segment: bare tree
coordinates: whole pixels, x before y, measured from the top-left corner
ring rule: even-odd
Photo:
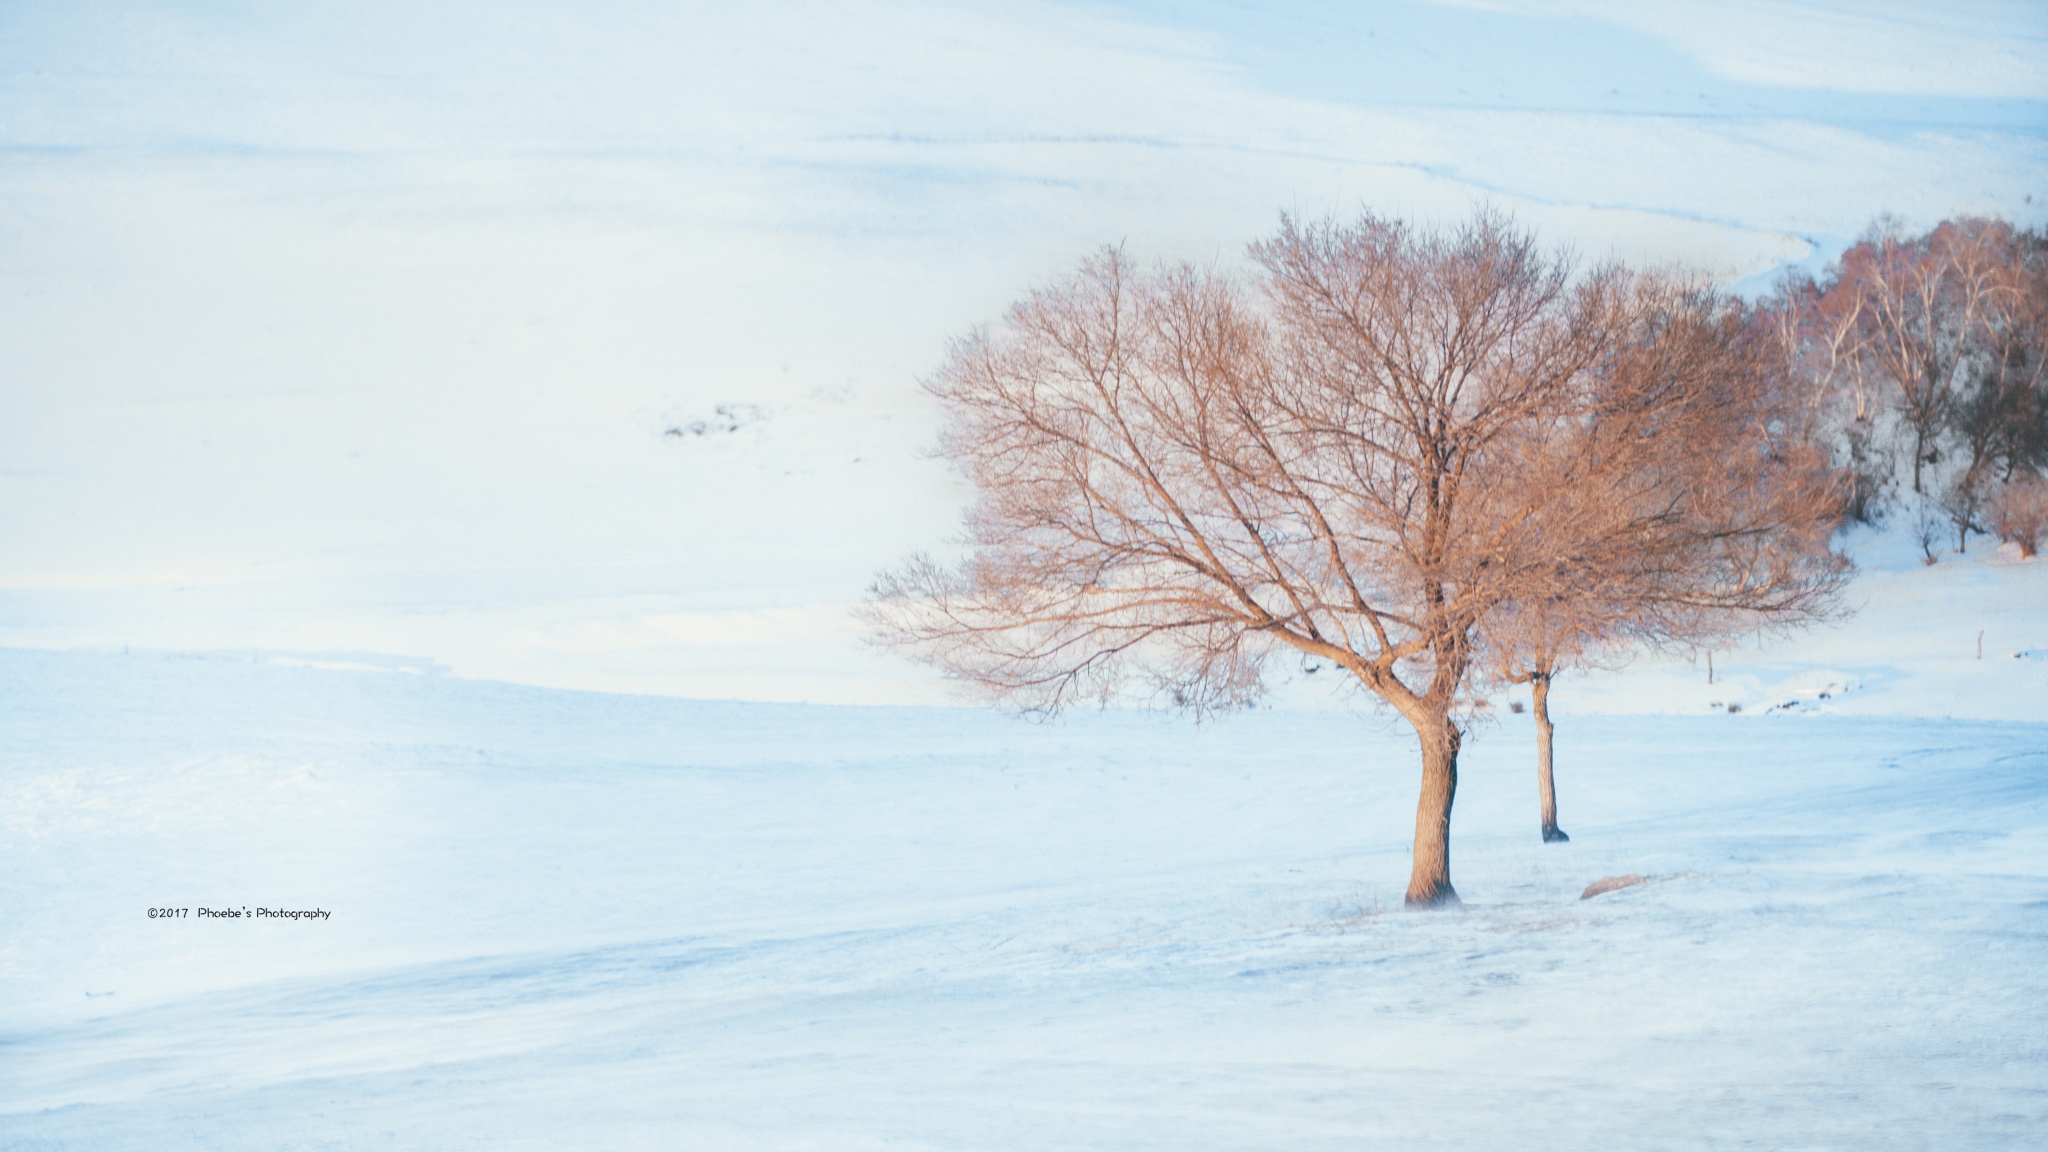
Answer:
[[[1751,419],[1736,393],[1718,408],[1693,391],[1649,386],[1655,373],[1613,373],[1618,356],[1654,360],[1670,285],[1607,266],[1581,275],[1497,215],[1484,214],[1446,234],[1366,215],[1355,224],[1282,222],[1278,234],[1251,251],[1262,272],[1254,295],[1218,273],[1184,267],[1143,275],[1117,250],[1087,260],[1077,278],[1015,304],[1002,327],[962,339],[929,387],[947,413],[943,448],[978,491],[959,567],[920,557],[877,580],[867,610],[879,635],[1009,704],[1036,711],[1132,691],[1199,710],[1245,703],[1262,691],[1265,660],[1290,649],[1336,664],[1410,722],[1423,764],[1408,904],[1452,904],[1448,835],[1463,731],[1455,714],[1485,620],[1520,597],[1552,587],[1562,524],[1587,513],[1593,493],[1628,488],[1646,511],[1693,498],[1668,487],[1700,477],[1659,467],[1655,436],[1674,403],[1699,418]],[[1602,451],[1555,458],[1564,429],[1593,420],[1616,430]],[[1625,551],[1617,539],[1583,555],[1604,562]]]
[[[2017,545],[2022,559],[2031,559],[2037,554],[2042,540],[2048,533],[2048,482],[2038,473],[2029,471],[2016,476],[1993,496],[1990,508],[1992,527],[2002,540]]]
[[[1776,335],[1797,379],[1805,383],[1804,403],[1798,407],[1803,438],[1833,445],[1835,460],[1849,484],[1845,496],[1848,514],[1855,520],[1875,521],[1894,467],[1881,437],[1878,385],[1868,351],[1874,328],[1865,292],[1839,289],[1840,276],[1831,277],[1825,287],[1806,274],[1787,274],[1762,308],[1765,329]]]
[[[1549,689],[1556,675],[1568,668],[1596,663],[1606,654],[1608,638],[1597,621],[1582,618],[1594,607],[1590,602],[1561,597],[1529,603],[1513,615],[1511,624],[1496,631],[1498,662],[1494,675],[1508,684],[1529,684],[1537,741],[1537,772],[1540,834],[1545,842],[1567,842],[1571,838],[1559,826],[1553,766],[1554,725],[1548,706]]]
[[[1769,308],[1757,313],[1695,286],[1665,284],[1652,325],[1618,347],[1598,373],[1598,401],[1588,415],[1555,428],[1539,452],[1555,471],[1541,482],[1572,490],[1538,513],[1554,562],[1490,618],[1481,630],[1495,678],[1530,685],[1537,735],[1540,830],[1546,843],[1570,839],[1558,828],[1549,691],[1556,675],[1567,667],[1616,662],[1638,646],[1692,648],[1762,629],[1789,629],[1830,613],[1849,568],[1828,542],[1846,513],[1842,481],[1786,359],[1787,345]]]
[[[1857,347],[1875,374],[1889,382],[1900,419],[1912,446],[1912,490],[1922,494],[1924,466],[1937,461],[1939,440],[1950,421],[1973,351],[1994,334],[1997,316],[2010,294],[2015,237],[2012,229],[2001,221],[1972,218],[1944,222],[1924,236],[1906,236],[1894,222],[1883,221],[1842,257],[1840,275],[1828,292],[1841,299],[1831,308],[1835,315],[1855,311],[1863,324]]]
[[[1940,544],[1943,540],[1948,526],[1943,516],[1938,514],[1923,501],[1915,509],[1914,519],[1911,525],[1913,539],[1922,552],[1924,566],[1931,566],[1939,562],[1941,554]]]
[[[1959,450],[1952,473],[1941,494],[1941,506],[1957,533],[1958,551],[1965,550],[1969,531],[1987,531],[1982,521],[2002,486],[2048,463],[2048,254],[2038,233],[2001,234],[2000,261],[1981,335],[1969,358],[1967,385],[1951,408],[1949,423]]]

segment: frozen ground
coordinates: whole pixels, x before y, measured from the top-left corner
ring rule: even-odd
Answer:
[[[15,651],[0,656],[0,1146],[25,1149],[582,1148],[912,1149],[1507,1147],[2015,1148],[2048,1127],[2048,725],[1807,715],[1573,717],[1562,730],[1561,788],[1569,846],[1536,841],[1527,717],[1504,715],[1469,745],[1453,843],[1462,912],[1400,913],[1416,769],[1399,731],[1343,714],[1254,713],[1207,726],[1112,713],[1036,727],[976,711],[688,702],[238,660]],[[149,920],[163,905],[325,909],[327,921]],[[1652,884],[1581,902],[1587,882],[1620,872],[1654,876]]]

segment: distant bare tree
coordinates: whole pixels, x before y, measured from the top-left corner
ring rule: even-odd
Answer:
[[[1959,449],[1950,477],[1941,494],[1941,505],[1957,533],[1959,551],[1965,550],[1969,531],[1985,531],[1984,519],[2003,485],[2048,464],[2048,243],[2037,233],[2006,233],[1998,250],[2001,260],[1982,335],[1970,359],[1967,386],[1952,406],[1949,422]]]
[[[1847,485],[1845,500],[1850,517],[1860,521],[1874,521],[1881,511],[1881,502],[1893,468],[1879,429],[1880,397],[1867,349],[1872,330],[1868,302],[1861,292],[1836,290],[1836,278],[1824,286],[1809,275],[1796,273],[1783,278],[1761,312],[1765,329],[1775,334],[1796,378],[1806,386],[1799,425],[1803,437],[1817,443],[1831,443],[1837,464]]]
[[[2029,559],[2036,555],[2044,536],[2048,536],[2048,482],[2039,474],[2030,471],[2019,475],[2002,487],[1992,498],[1989,510],[1992,528],[2002,540],[2017,545],[2022,558]]]
[[[1674,294],[1666,282],[1605,266],[1581,275],[1499,217],[1484,213],[1456,231],[1434,234],[1367,214],[1354,224],[1282,222],[1278,235],[1252,248],[1262,273],[1254,296],[1220,274],[1184,267],[1143,275],[1117,250],[1092,257],[1073,280],[1015,304],[1002,327],[962,339],[929,387],[947,413],[943,449],[976,488],[964,563],[955,568],[922,556],[877,580],[867,610],[880,638],[1013,705],[1036,711],[1131,691],[1192,710],[1242,705],[1260,693],[1265,660],[1290,648],[1337,665],[1406,718],[1419,737],[1422,775],[1408,904],[1455,903],[1447,841],[1462,731],[1454,712],[1477,655],[1481,624],[1520,598],[1554,589],[1572,524],[1605,492],[1626,491],[1649,518],[1696,498],[1670,486],[1699,482],[1696,471],[1660,467],[1659,436],[1711,419],[1753,421],[1739,387],[1716,402],[1615,364],[1657,358]],[[1616,430],[1596,450],[1558,459],[1568,429],[1591,421]],[[1629,553],[1616,538],[1577,555],[1602,564]],[[1670,614],[1711,610],[1711,593],[1698,606],[1673,599]],[[1740,542],[1730,538],[1722,571],[1740,568]]]
[[[1839,275],[1830,289],[1832,316],[1855,312],[1861,323],[1856,347],[1874,375],[1887,381],[1912,451],[1912,491],[1922,495],[1924,466],[1936,462],[1939,439],[1950,421],[1974,350],[1995,336],[1998,315],[2010,297],[2015,233],[2001,221],[1972,218],[1944,222],[1924,236],[1906,235],[1894,222],[1883,221],[1842,256]]]
[[[1931,566],[1938,563],[1941,554],[1940,543],[1944,539],[1947,526],[1944,517],[1923,502],[1916,508],[1911,528],[1911,536],[1922,552],[1924,565]]]
[[[1982,521],[1991,487],[1989,476],[1978,466],[1957,469],[1932,497],[1933,508],[1938,509],[1944,528],[1955,531],[1958,553],[1966,553],[1968,536],[1971,531],[1982,533],[1987,530]]]

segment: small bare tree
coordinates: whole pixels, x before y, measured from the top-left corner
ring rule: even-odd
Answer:
[[[1749,420],[1738,393],[1718,408],[1685,389],[1615,386],[1611,367],[1623,354],[1654,361],[1672,292],[1664,281],[1603,267],[1581,275],[1499,217],[1484,213],[1458,230],[1434,234],[1368,215],[1351,225],[1291,221],[1252,251],[1262,273],[1255,296],[1220,274],[1184,267],[1143,275],[1115,250],[1088,260],[1077,278],[1015,304],[1002,328],[969,335],[928,386],[947,413],[943,448],[977,490],[960,567],[920,557],[877,580],[867,610],[878,635],[1005,702],[1036,711],[1134,690],[1183,708],[1231,707],[1256,697],[1268,657],[1290,648],[1337,665],[1406,718],[1418,736],[1422,773],[1408,904],[1452,904],[1448,838],[1462,730],[1454,714],[1486,619],[1521,597],[1553,587],[1563,525],[1633,472],[1643,508],[1690,498],[1667,487],[1699,477],[1657,466],[1661,405]],[[1605,420],[1614,452],[1552,457],[1566,427]],[[1626,551],[1616,540],[1584,555],[1605,561]]]
[[[1992,527],[2001,540],[2017,545],[2023,560],[2036,556],[2044,536],[2048,536],[2048,480],[2029,470],[2016,476],[1991,497],[1990,510]]]
[[[1939,562],[1942,551],[1940,547],[1948,527],[1945,517],[1937,512],[1927,501],[1923,500],[1916,505],[1912,525],[1912,538],[1921,550],[1924,566],[1932,566]]]

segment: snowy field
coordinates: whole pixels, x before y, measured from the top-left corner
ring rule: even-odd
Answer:
[[[1503,712],[1469,743],[1452,842],[1460,912],[1402,913],[1416,772],[1411,742],[1387,722],[1330,712],[1257,711],[1206,725],[1113,712],[1036,726],[977,710],[696,702],[477,683],[413,669],[347,671],[256,657],[6,651],[0,671],[0,1147],[29,1149],[536,1148],[1733,1148],[2018,1148],[2048,1127],[2048,724],[1781,713],[1567,717],[1560,733],[1565,846],[1537,841],[1528,716]],[[327,919],[151,920],[161,906],[324,910]],[[1581,901],[1587,883],[1620,873],[1652,883]]]

